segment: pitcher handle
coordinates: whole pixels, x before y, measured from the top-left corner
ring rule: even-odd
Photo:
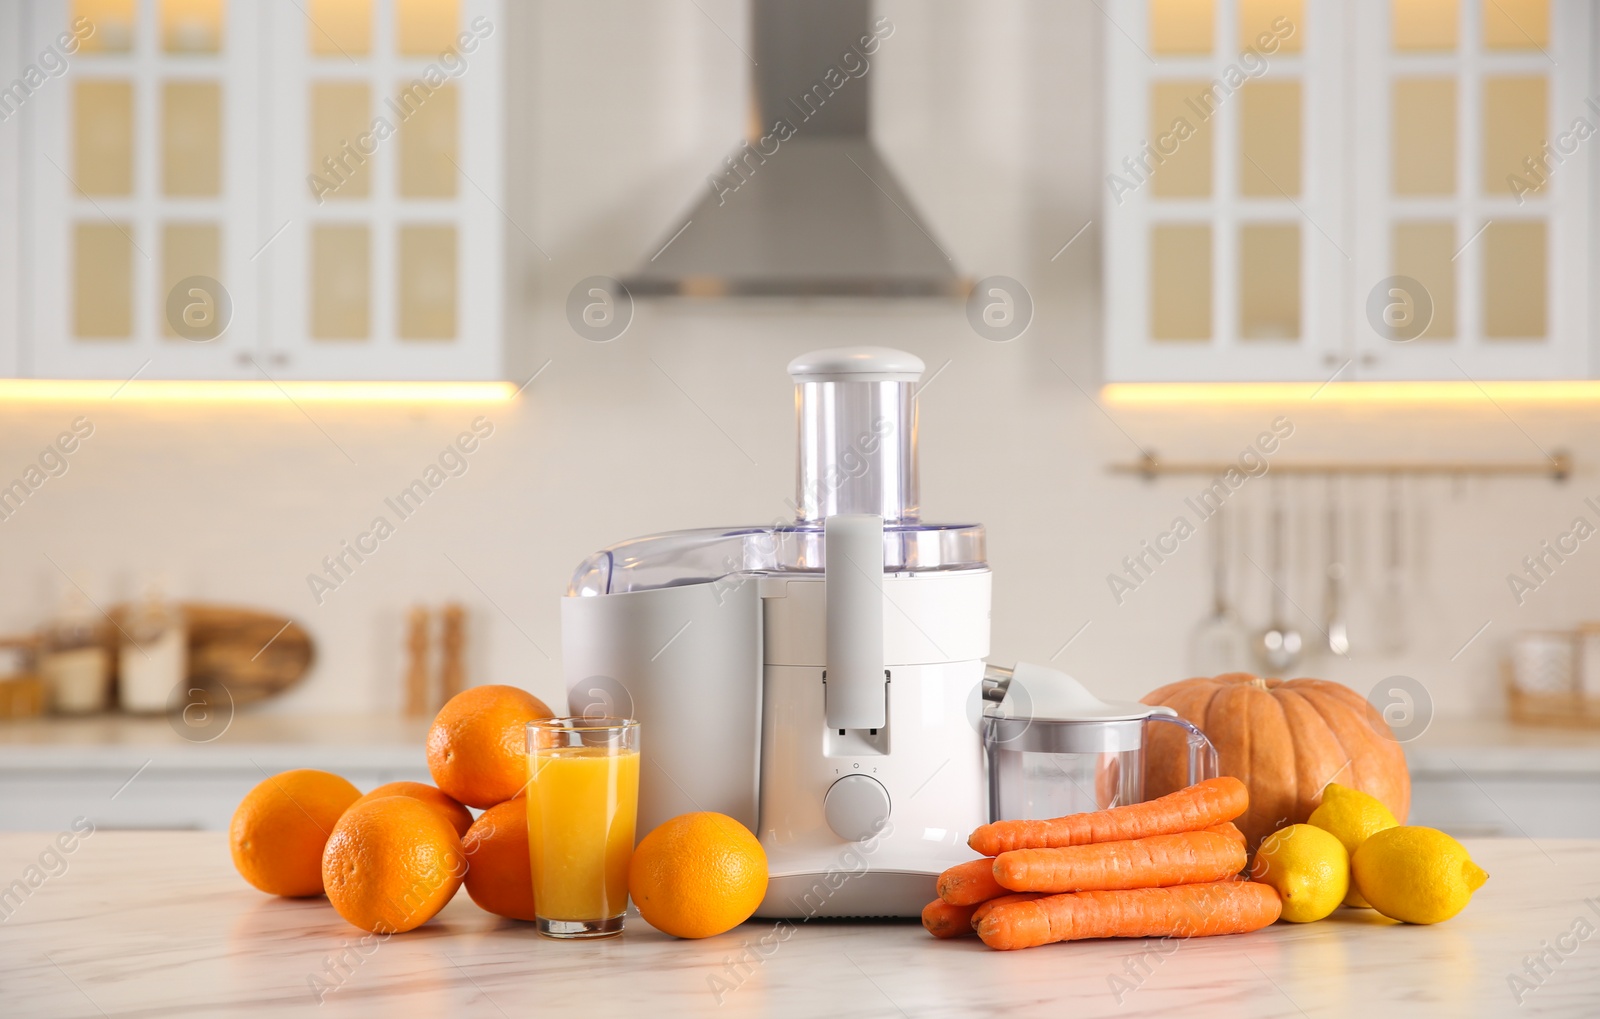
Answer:
[[[1205,734],[1195,725],[1179,717],[1170,708],[1163,708],[1147,718],[1148,722],[1163,722],[1179,726],[1187,732],[1186,740],[1188,751],[1188,784],[1193,785],[1204,780],[1217,777],[1219,772],[1217,752]]]

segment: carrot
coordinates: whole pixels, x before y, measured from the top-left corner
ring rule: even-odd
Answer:
[[[1205,830],[1062,848],[1025,849],[1006,852],[993,859],[993,875],[1000,885],[1011,890],[1051,893],[1160,887],[1221,880],[1243,870],[1248,860],[1243,841],[1215,831]]]
[[[1242,831],[1230,821],[1226,821],[1207,827],[1205,831],[1225,835],[1236,841],[1242,846],[1246,846],[1246,838]]]
[[[996,907],[1016,902],[1029,901],[1043,897],[1038,893],[1012,893],[1002,895],[979,904],[972,914],[970,924],[974,931],[985,916]]]
[[[975,932],[972,923],[972,917],[979,904],[960,906],[952,905],[941,898],[933,901],[924,907],[921,916],[924,927],[934,936],[940,938],[951,938],[969,935]]]
[[[1070,940],[1107,937],[1204,936],[1252,932],[1276,922],[1282,909],[1277,891],[1260,883],[1234,880],[1156,888],[1068,893],[996,906],[976,925],[979,938],[991,948],[1010,950]]]
[[[984,856],[995,856],[1006,851],[1028,848],[1057,848],[1199,830],[1241,816],[1248,807],[1248,793],[1243,783],[1230,775],[1205,781],[1150,801],[1052,819],[999,821],[978,827],[969,838],[969,845]]]
[[[952,905],[974,905],[1007,893],[1008,889],[998,883],[994,875],[993,858],[984,857],[948,868],[940,876],[937,883],[937,890],[941,899]]]

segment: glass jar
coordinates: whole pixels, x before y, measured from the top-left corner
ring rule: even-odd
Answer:
[[[151,584],[123,622],[123,638],[118,654],[119,702],[124,710],[136,713],[159,713],[167,710],[172,692],[185,679],[187,660],[187,628],[181,607],[165,598],[161,584]]]
[[[42,636],[38,670],[48,691],[52,710],[64,714],[88,714],[103,711],[109,706],[111,690],[111,657],[102,637],[98,615],[86,595],[74,587],[68,594],[56,616],[46,627]]]

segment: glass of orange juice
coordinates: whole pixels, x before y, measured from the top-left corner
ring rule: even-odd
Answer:
[[[541,935],[560,939],[609,937],[622,933],[627,902],[627,876],[635,839],[639,769],[639,722],[630,719],[562,716],[530,722],[527,727],[530,778],[527,815],[537,929]]]

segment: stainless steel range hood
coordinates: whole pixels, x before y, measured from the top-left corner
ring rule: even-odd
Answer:
[[[869,92],[881,46],[892,45],[893,25],[885,18],[873,18],[869,0],[751,0],[752,55],[751,136],[713,172],[689,213],[675,221],[635,271],[623,277],[623,284],[636,296],[887,297],[964,296],[970,288],[869,139]]]

